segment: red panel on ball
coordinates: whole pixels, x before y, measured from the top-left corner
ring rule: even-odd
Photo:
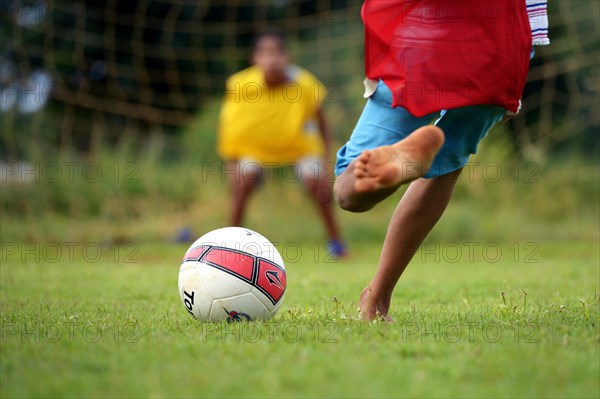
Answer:
[[[248,255],[225,248],[219,248],[213,247],[206,255],[203,260],[205,260],[230,271],[242,277],[247,280],[251,280],[252,276],[254,261],[254,256]]]
[[[200,259],[200,258],[208,247],[206,246],[197,246],[199,247],[190,248],[186,253],[184,256],[183,261],[188,261],[192,260],[196,261]]]
[[[278,302],[284,294],[287,280],[285,271],[274,264],[261,259],[259,262],[259,272],[257,282],[257,286],[262,289],[265,293],[273,299],[274,303]]]

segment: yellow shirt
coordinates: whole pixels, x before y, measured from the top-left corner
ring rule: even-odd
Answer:
[[[218,134],[218,153],[223,159],[232,160],[247,158],[263,163],[270,162],[282,163],[295,162],[304,157],[322,155],[324,146],[316,121],[316,113],[325,98],[326,90],[323,84],[310,72],[295,66],[290,66],[288,74],[291,80],[283,85],[269,86],[265,83],[262,71],[255,65],[233,75],[227,80],[225,97],[220,116]]]

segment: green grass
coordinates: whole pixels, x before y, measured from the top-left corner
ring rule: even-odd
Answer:
[[[535,253],[515,250],[513,242],[500,243],[501,256],[476,250],[456,258],[456,244],[439,242],[418,253],[399,284],[393,300],[393,315],[397,323],[366,323],[356,320],[355,299],[373,273],[379,249],[375,242],[354,243],[351,259],[337,263],[327,262],[323,254],[307,243],[296,261],[288,261],[288,289],[284,305],[273,321],[244,324],[202,324],[190,318],[179,300],[176,287],[179,261],[186,246],[163,244],[135,244],[131,247],[103,247],[101,260],[76,248],[71,255],[63,251],[57,262],[48,245],[39,247],[38,254],[19,250],[14,255],[4,251],[0,285],[2,327],[0,372],[2,397],[486,397],[599,397],[599,340],[600,296],[597,241],[535,241]]]
[[[364,215],[336,211],[352,256],[339,264],[326,261],[323,229],[301,187],[278,179],[266,183],[250,202],[246,225],[279,243],[288,271],[288,291],[282,308],[272,321],[246,324],[202,324],[189,317],[177,295],[178,264],[187,246],[169,243],[179,227],[187,225],[198,235],[224,225],[228,214],[227,189],[220,176],[203,177],[210,165],[202,155],[164,162],[160,140],[147,143],[148,148],[133,156],[128,150],[103,153],[90,160],[63,155],[38,161],[42,168],[52,163],[79,162],[75,176],[90,162],[104,171],[99,181],[65,178],[24,184],[3,182],[0,192],[0,320],[0,398],[25,397],[513,397],[600,397],[600,252],[598,167],[575,158],[552,160],[534,168],[514,157],[501,131],[482,142],[481,156],[473,157],[474,173],[464,173],[448,209],[401,279],[391,305],[396,324],[358,322],[355,299],[375,270],[387,223],[401,192]],[[184,141],[191,154],[202,147],[203,136],[188,134]],[[500,180],[482,172],[487,164],[503,172]],[[124,178],[133,162],[134,180]]]

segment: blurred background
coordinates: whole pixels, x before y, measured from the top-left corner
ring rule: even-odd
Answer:
[[[324,106],[337,144],[345,142],[362,110],[363,36],[359,0],[188,1],[182,0],[106,1],[5,1],[0,2],[0,151],[2,231],[3,239],[36,240],[61,239],[103,239],[113,242],[170,238],[183,226],[188,226],[198,235],[227,222],[227,190],[215,150],[215,128],[226,77],[247,65],[253,34],[267,27],[277,27],[287,32],[294,62],[314,72],[330,90]],[[594,0],[550,0],[549,9],[551,46],[536,47],[520,115],[496,129],[483,143],[471,169],[457,189],[454,207],[431,239],[463,239],[473,236],[508,241],[520,235],[530,237],[598,237],[599,73],[600,3]],[[302,237],[323,238],[315,213],[299,188],[292,189],[278,176],[258,194],[263,200],[250,203],[248,226],[280,239],[298,240]],[[344,213],[342,223],[350,239],[381,238],[396,198],[378,207],[368,219]],[[289,216],[290,205],[300,210]]]

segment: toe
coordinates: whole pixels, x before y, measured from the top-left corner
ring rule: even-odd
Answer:
[[[371,151],[369,150],[365,150],[357,157],[357,161],[364,162],[362,163],[367,163],[369,159],[371,156]]]

